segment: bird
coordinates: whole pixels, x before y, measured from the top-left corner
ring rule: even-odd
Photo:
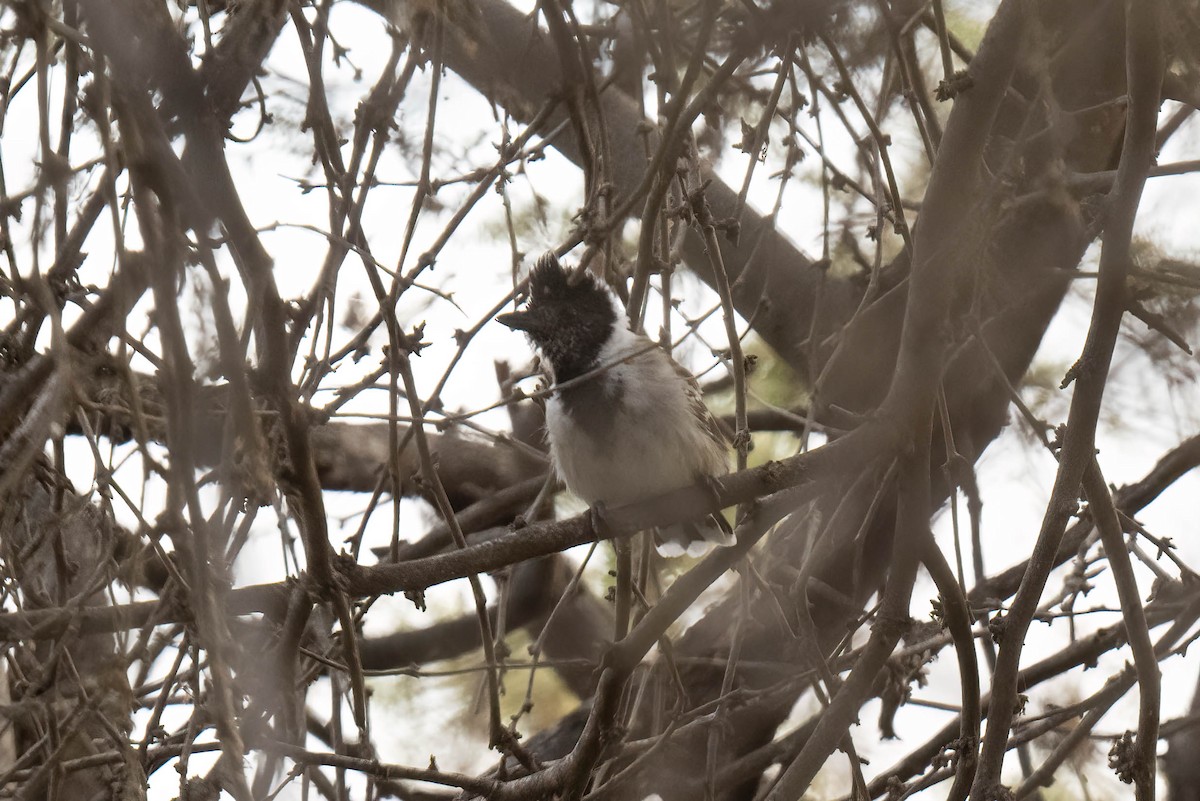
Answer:
[[[728,473],[728,440],[705,403],[697,380],[656,343],[631,329],[615,294],[586,271],[568,271],[551,251],[539,257],[529,276],[528,301],[523,309],[496,316],[496,321],[525,334],[540,356],[541,368],[551,386],[545,412],[547,437],[552,463],[567,489],[597,510],[647,499]],[[678,555],[700,541],[724,546],[732,543],[731,527],[719,513],[702,520],[678,524],[659,531],[658,546],[663,555]]]

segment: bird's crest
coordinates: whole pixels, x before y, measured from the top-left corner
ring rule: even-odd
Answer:
[[[583,284],[595,287],[595,280],[583,271],[571,271],[562,265],[553,251],[547,251],[537,261],[530,274],[530,300],[536,305],[547,301],[565,300],[573,294],[571,290]]]

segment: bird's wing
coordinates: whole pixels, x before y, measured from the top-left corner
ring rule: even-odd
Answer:
[[[715,444],[724,449],[729,448],[729,441],[720,425],[703,400],[703,395],[697,380],[691,373],[672,358],[667,356],[672,367],[679,376],[684,379],[686,387],[686,396],[692,413],[703,429]]]

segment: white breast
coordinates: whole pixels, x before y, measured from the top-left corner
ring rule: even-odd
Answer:
[[[687,379],[679,374],[667,355],[645,338],[624,330],[613,336],[600,354],[600,364],[609,364],[642,350],[640,354],[609,369],[603,376],[592,380],[612,382],[621,389],[609,394],[611,402],[602,403],[599,413],[613,416],[601,426],[590,425],[585,429],[577,417],[568,412],[558,392],[547,402],[546,419],[552,457],[560,475],[569,489],[589,504],[599,501],[614,505],[628,503],[691,484],[703,476],[727,473],[725,449],[713,440],[695,416]]]

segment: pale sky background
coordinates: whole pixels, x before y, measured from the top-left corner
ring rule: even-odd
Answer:
[[[227,153],[250,217],[260,227],[278,223],[327,225],[326,197],[320,189],[303,195],[295,179],[323,180],[319,169],[297,173],[309,165],[310,141],[292,125],[302,116],[308,77],[290,24],[271,53],[266,87],[278,120],[250,145],[228,144]],[[397,312],[406,329],[425,319],[430,347],[414,363],[420,388],[430,389],[455,351],[453,332],[472,324],[503,295],[509,254],[500,197],[489,191],[424,279],[454,289],[462,314],[413,290]],[[1119,485],[1141,478],[1168,447],[1200,430],[1200,399],[1194,386],[1172,389],[1135,349],[1123,342],[1114,363],[1145,378],[1145,386],[1122,384],[1118,373],[1098,434],[1101,464],[1108,482]],[[983,526],[986,564],[992,572],[1026,557],[1038,529],[1056,469],[1052,457],[1030,446],[1014,424],[991,446],[977,467],[984,496]],[[444,770],[478,771],[493,762],[476,726],[465,739],[461,730],[425,710],[470,702],[452,684],[423,678],[412,703],[400,697],[416,679],[390,678],[375,681],[374,734],[384,760],[424,766],[433,752]],[[433,176],[446,177],[495,161],[493,109],[451,72],[442,81]],[[391,44],[376,16],[349,3],[334,6],[332,30],[364,77],[355,83],[348,68],[325,71],[335,122],[351,121],[355,107],[385,65]],[[1200,252],[1200,177],[1190,176],[1150,179],[1136,230],[1167,253],[1188,260]],[[551,203],[547,226],[524,233],[519,245],[531,257],[562,240],[581,201],[582,180],[574,167],[548,148],[546,160],[528,164],[528,176],[509,185],[516,214],[531,208],[530,184]],[[524,338],[491,323],[473,343],[444,393],[448,408],[480,408],[497,398],[492,362],[499,358],[520,366],[530,354]],[[1185,562],[1200,567],[1199,478],[1195,473],[1178,482],[1138,517],[1156,535],[1174,539]],[[878,743],[876,702],[864,707],[855,737],[869,779],[945,723],[947,714],[907,706],[895,718],[899,741]],[[308,293],[327,248],[323,238],[310,231],[281,227],[262,236],[276,263],[276,281],[285,299]],[[1092,281],[1081,281],[1044,340],[1036,362],[1060,376],[1077,356],[1087,331]],[[394,267],[412,196],[411,187],[373,188],[363,221],[377,259]],[[19,121],[36,110],[29,90],[14,101],[1,145],[10,193],[32,182],[36,145]],[[269,509],[263,509],[237,571],[239,584],[280,579],[280,537]],[[793,180],[779,226],[810,255],[821,249],[820,195],[810,186]],[[1030,712],[1041,712],[1047,699],[1080,698],[1100,687],[1129,657],[1122,651],[1102,658],[1099,668],[1045,685],[1031,693]],[[1196,677],[1196,660],[1164,662],[1163,720],[1186,709]],[[353,493],[326,493],[335,547],[354,531],[367,496]],[[957,669],[949,651],[931,669],[929,687],[913,689],[916,698],[958,703]],[[83,281],[103,284],[111,267],[111,230],[101,221],[83,250],[92,254],[82,271]],[[397,119],[406,133],[423,128],[430,74],[418,73]],[[368,633],[385,633],[385,608],[399,625],[426,625],[434,616],[417,614],[404,599],[384,599],[369,618]],[[1162,152],[1161,163],[1197,157],[1200,128],[1193,119]],[[1058,630],[1034,623],[1024,657],[1027,665],[1063,645]],[[83,442],[68,440],[72,477],[81,492],[92,488],[94,466]],[[1111,734],[1136,726],[1137,691],[1118,704],[1096,731]],[[357,258],[351,255],[340,273],[339,297],[358,295],[373,304]],[[761,210],[772,206],[777,189],[771,160],[757,169],[750,201]],[[380,181],[411,181],[416,167],[391,146],[377,174]],[[439,233],[445,218],[426,213],[418,228],[405,270]],[[464,581],[429,591],[430,608],[467,608]],[[891,153],[899,164],[917,164],[925,157],[918,141],[897,131]],[[1105,769],[1090,778],[1093,797],[1122,797],[1128,791]],[[730,147],[717,171],[731,185],[740,187],[746,158]],[[178,790],[178,777],[169,765],[152,776],[152,798],[171,798]],[[401,523],[414,538],[429,516],[419,503],[404,502]],[[844,757],[835,756],[823,779],[831,797],[846,786]],[[199,343],[205,339],[206,311],[186,297],[182,307]],[[1106,573],[1079,607],[1116,605]],[[688,343],[679,355],[694,370],[708,369],[714,361],[701,345]],[[936,592],[923,575],[914,594],[913,615],[923,619]],[[835,160],[851,171],[852,144],[825,126]],[[386,412],[386,398],[378,390],[347,406],[346,411]],[[389,537],[391,512],[380,508],[370,524],[376,542]],[[1119,619],[1114,613],[1080,617],[1080,635]],[[443,188],[437,200],[454,209],[471,187]],[[504,430],[508,415],[501,409],[475,418],[482,425]],[[962,1],[948,4],[952,13],[990,17],[990,11]],[[938,538],[952,557],[949,514],[937,517]],[[1053,424],[1065,420],[1069,389],[1047,411]],[[246,111],[235,120],[234,133],[245,136],[253,127],[256,112]],[[722,326],[715,320],[702,332],[716,346],[724,345]],[[141,467],[135,457],[118,476],[136,486]],[[327,703],[328,689],[322,682],[309,693],[315,709]],[[354,382],[349,363],[334,378],[339,385]],[[206,756],[192,757],[191,773],[206,770]],[[356,367],[364,373],[377,363],[378,350]],[[1092,246],[1083,269],[1093,269],[1099,248]],[[28,231],[32,202],[25,203],[26,218],[15,230]],[[709,303],[689,300],[685,307],[693,315]],[[1148,594],[1149,572],[1139,570],[1139,586]],[[2,302],[0,324],[11,318],[12,306]],[[1051,595],[1062,578],[1056,572],[1047,588]],[[298,784],[278,797],[299,797]],[[91,156],[78,147],[74,163]],[[921,797],[941,798],[945,786]],[[1014,757],[1005,779],[1017,776]],[[136,525],[131,513],[119,522]],[[339,532],[337,521],[351,516]]]

